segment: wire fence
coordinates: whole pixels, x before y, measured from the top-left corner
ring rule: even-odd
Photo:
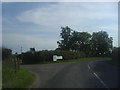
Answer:
[[[15,73],[19,70],[21,62],[21,60],[19,58],[15,57],[9,57],[11,58],[7,58],[2,61],[2,65],[3,73],[4,75],[4,70],[6,73],[6,71],[10,72],[14,72]]]

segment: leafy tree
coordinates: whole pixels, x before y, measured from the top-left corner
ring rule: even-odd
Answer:
[[[112,39],[113,41],[112,37],[108,37],[110,36],[106,33],[108,32],[102,31],[98,31],[100,32],[93,32],[91,42],[91,49],[94,53],[96,55],[105,55],[110,53],[112,49]]]
[[[92,56],[95,55],[95,56],[97,55],[101,56],[100,55],[104,56],[102,55],[109,55],[111,53],[112,49],[112,41],[113,43],[112,39],[113,41],[112,37],[108,37],[110,36],[106,33],[108,32],[103,31],[95,32],[93,32],[92,36],[90,33],[86,32],[78,32],[71,29],[68,26],[60,28],[62,29],[60,35],[62,39],[63,40],[61,40],[57,42],[59,44],[59,48],[58,46],[57,50],[66,50],[71,51],[69,50],[73,51],[78,52],[76,51],[81,51],[85,53],[89,56],[92,55]]]
[[[71,29],[67,26],[66,27],[62,27],[62,29],[60,34],[61,38],[63,39],[57,42],[59,45],[60,46],[56,49],[68,50],[77,51],[81,51],[88,52],[89,47],[91,38],[91,34],[90,34],[86,32],[78,32]]]
[[[63,40],[58,41],[57,43],[59,44],[59,48],[61,48],[63,50],[70,50],[70,44],[69,46],[70,42],[71,33],[72,29],[67,26],[65,27],[61,27],[62,30],[61,31],[60,35],[62,39]]]
[[[71,40],[72,44],[71,45],[71,49],[74,50],[81,51],[88,52],[88,50],[90,43],[91,38],[91,34],[90,34],[86,32],[78,32],[74,31],[72,34]]]

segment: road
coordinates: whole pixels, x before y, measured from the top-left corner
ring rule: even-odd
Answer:
[[[99,60],[93,60],[95,61],[90,60],[88,61],[75,62],[63,63],[46,64],[32,65],[22,65],[21,67],[26,69],[35,74],[36,76],[36,81],[29,87],[32,88],[108,88],[106,89],[113,88],[118,88],[119,80],[119,73],[120,69],[116,67],[109,64],[107,64],[107,61]]]

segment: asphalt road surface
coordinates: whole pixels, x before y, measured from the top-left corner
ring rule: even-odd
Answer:
[[[36,81],[29,87],[32,88],[108,88],[106,89],[113,88],[119,88],[119,74],[120,68],[118,68],[107,63],[107,61],[99,60],[94,61],[90,60],[90,61],[73,62],[65,63],[60,63],[48,64],[30,65],[22,65],[21,67],[26,69],[28,70],[36,75]]]

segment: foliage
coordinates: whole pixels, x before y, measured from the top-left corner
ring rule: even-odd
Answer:
[[[20,64],[20,59],[19,59],[14,55],[12,55],[12,50],[11,49],[3,48],[2,49],[2,62],[3,74],[6,74],[7,70],[8,72],[11,71],[15,72],[19,70]]]
[[[41,50],[43,51],[38,51],[34,52],[34,54],[28,51],[29,52],[23,53],[19,56],[22,60],[22,63],[25,64],[31,64],[40,62],[53,61],[53,55],[63,56],[63,60],[76,59],[78,59],[86,56],[84,52],[76,52],[70,51],[56,50],[54,51],[50,50],[52,51],[45,50]]]
[[[108,37],[110,36],[106,33],[108,32],[103,31],[95,32],[93,32],[92,36],[90,33],[86,32],[78,32],[73,30],[67,26],[65,27],[60,28],[62,29],[60,35],[60,37],[63,39],[58,41],[57,40],[58,46],[57,50],[64,50],[71,51],[69,50],[76,51],[81,51],[85,53],[87,54],[85,55],[92,56],[103,56],[108,55],[106,56],[110,55],[110,54],[112,50],[112,37]]]
[[[12,50],[5,48],[3,48],[2,51],[2,58],[3,56],[2,61],[2,87],[5,88],[23,88],[29,85],[33,79],[33,75],[31,75],[31,73],[27,71],[20,68],[20,61],[16,56],[12,54]]]
[[[93,32],[92,37],[91,43],[92,47],[92,50],[96,56],[99,55],[106,55],[110,54],[110,51],[112,51],[112,37],[109,38],[107,32],[103,31],[98,31],[100,32]]]
[[[60,48],[63,50],[69,50],[70,48],[70,43],[71,37],[72,29],[71,29],[67,26],[65,27],[61,27],[62,30],[61,31],[60,36],[63,40],[56,42],[58,43]]]
[[[11,49],[3,48],[2,49],[2,60],[4,60],[4,59],[12,57],[12,50]]]
[[[114,48],[112,52],[112,59],[111,64],[113,64],[119,66],[120,66],[120,47],[116,48]]]

